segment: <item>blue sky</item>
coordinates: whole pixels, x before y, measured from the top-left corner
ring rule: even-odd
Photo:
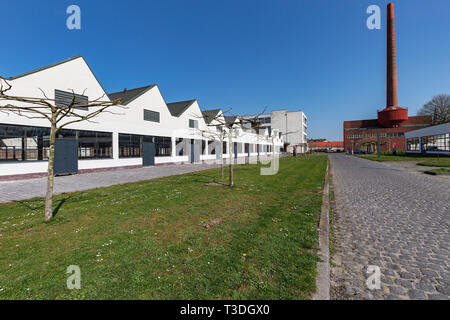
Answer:
[[[342,139],[342,121],[375,118],[377,110],[385,107],[386,5],[389,1],[366,0],[236,0],[218,1],[214,0],[102,1],[66,0],[50,1],[2,1],[2,50],[0,54],[0,75],[11,76],[63,60],[76,55],[83,55],[104,87],[109,92],[129,89],[154,83],[158,84],[167,102],[197,98],[202,108],[232,108],[233,112],[240,114],[259,113],[263,108],[273,109],[304,110],[308,117],[310,138]],[[400,105],[409,108],[410,115],[415,115],[417,110],[435,94],[450,93],[450,1],[446,0],[395,0],[397,44],[397,56]],[[366,8],[373,3],[382,8],[382,30],[368,30],[366,26]],[[75,3],[81,7],[81,30],[67,30],[66,25],[66,7]]]

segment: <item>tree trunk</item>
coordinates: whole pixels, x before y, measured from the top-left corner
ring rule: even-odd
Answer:
[[[229,137],[229,154],[230,164],[229,171],[230,169],[229,176],[229,184],[230,188],[234,184],[233,177],[233,165],[234,157],[233,150],[232,137],[232,133],[230,128]]]
[[[221,153],[220,157],[221,161],[221,177],[223,180],[224,176],[224,159],[223,154],[224,156],[223,143],[223,139],[222,137],[220,141],[221,143],[221,149],[220,147]]]
[[[50,137],[49,153],[48,166],[47,190],[46,192],[45,213],[45,221],[49,221],[53,216],[52,203],[54,179],[54,165],[55,147],[56,131],[56,126],[52,124],[51,128]]]
[[[275,145],[273,137],[272,139],[272,152],[273,160],[272,158],[273,162],[275,158]]]

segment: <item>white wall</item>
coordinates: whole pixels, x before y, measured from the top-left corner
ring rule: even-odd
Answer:
[[[199,104],[196,100],[183,114],[178,117],[172,116],[158,87],[155,86],[125,106],[113,107],[109,110],[118,114],[103,113],[94,119],[96,123],[85,122],[69,125],[67,129],[87,130],[109,132],[113,132],[113,159],[103,159],[79,160],[79,169],[107,168],[111,167],[141,165],[142,158],[119,158],[118,145],[118,134],[122,133],[208,140],[201,131],[210,130],[215,133],[216,128],[206,125],[202,116]],[[49,98],[54,99],[54,89],[66,91],[72,90],[79,95],[83,93],[92,100],[102,97],[101,100],[109,101],[108,97],[83,58],[79,57],[61,64],[9,81],[13,88],[8,93],[15,96],[42,97],[41,88]],[[20,161],[12,163],[0,163],[0,176],[5,175],[39,173],[47,171],[47,161]],[[30,119],[11,113],[0,113],[0,123],[30,126],[50,127],[47,119]],[[272,145],[272,138],[266,133],[262,135],[235,130],[233,134],[233,142]],[[155,164],[173,162],[188,161],[188,155],[176,156],[173,152],[171,157],[155,157]],[[160,123],[143,120],[143,109],[159,112],[160,116]],[[199,130],[189,128],[189,119],[198,120]],[[201,160],[210,160],[215,159],[215,155],[201,155]],[[282,145],[283,141],[277,138],[273,142],[278,145]],[[246,155],[242,146],[241,156]],[[252,155],[257,155],[255,147]],[[228,144],[228,138],[224,139]],[[223,155],[227,158],[230,155]]]

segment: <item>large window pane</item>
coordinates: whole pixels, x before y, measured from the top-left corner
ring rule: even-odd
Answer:
[[[141,142],[142,136],[137,135],[125,134],[119,134],[119,157],[140,157],[142,156],[141,147]]]

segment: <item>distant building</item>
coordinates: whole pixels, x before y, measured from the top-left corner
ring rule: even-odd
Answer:
[[[343,152],[344,150],[344,142],[342,141],[309,141],[308,143],[308,147],[310,151],[323,152]],[[323,139],[318,139],[321,140]]]
[[[387,51],[386,108],[378,112],[377,119],[350,121],[344,121],[344,147],[346,151],[357,150],[368,152],[376,152],[379,144],[381,151],[391,151],[394,147],[398,151],[406,151],[405,133],[412,130],[419,129],[432,124],[432,116],[422,116],[408,117],[408,108],[403,108],[398,105],[397,80],[396,59],[395,34],[394,13],[394,4],[388,4],[387,25]]]
[[[268,114],[247,116],[241,118],[254,119],[259,119],[261,128],[267,128],[270,134],[272,130],[276,129],[284,140],[284,150],[288,152],[292,152],[295,145],[297,147],[297,151],[302,153],[307,151],[307,118],[304,112],[300,111],[276,110]]]
[[[424,128],[417,130],[410,131],[405,133],[406,143],[407,148],[405,149],[409,153],[422,153],[443,154],[450,155],[450,123],[446,123],[437,125]]]
[[[405,133],[412,130],[419,129],[429,126],[432,121],[431,116],[414,116],[409,118],[397,126],[388,126],[386,127],[379,123],[379,119],[360,120],[352,121],[344,121],[344,151],[359,150],[371,153],[377,151],[378,139],[378,134],[380,135],[380,151],[392,151],[395,144],[397,151],[406,151]]]

